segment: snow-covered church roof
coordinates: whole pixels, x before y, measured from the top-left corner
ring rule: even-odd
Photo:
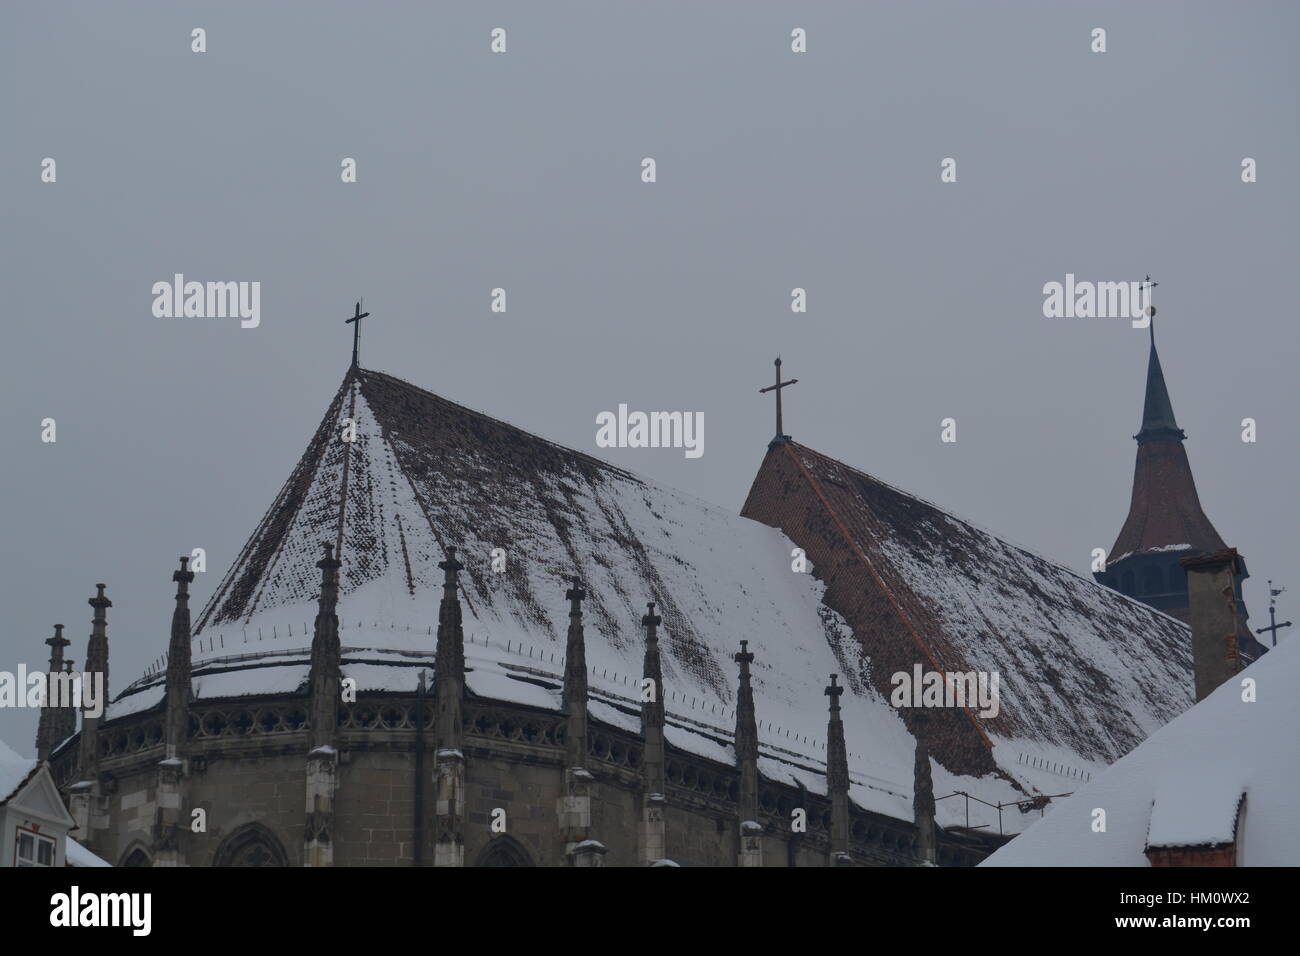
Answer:
[[[890,675],[921,663],[926,671],[998,673],[1001,704],[997,717],[967,721],[967,742],[994,749],[994,761],[1005,770],[1040,748],[1056,750],[1047,759],[1089,772],[1120,757],[1192,704],[1191,641],[1186,625],[908,493],[792,440],[771,445],[742,513],[782,528],[821,563],[817,574],[828,582],[828,604],[847,615],[877,666],[873,672],[877,689],[888,693]],[[957,747],[931,747],[936,757]],[[868,613],[858,613],[865,600],[871,602]]]
[[[843,705],[854,801],[868,809],[910,821],[914,741],[897,713],[867,679],[871,659],[840,615],[824,604],[825,587],[810,574],[791,573],[792,542],[781,532],[533,435],[382,373],[352,368],[342,383],[302,458],[194,625],[194,691],[199,700],[300,691],[306,683],[322,541],[332,541],[342,562],[339,607],[344,672],[364,691],[414,692],[419,670],[432,668],[444,549],[453,544],[467,569],[461,575],[469,690],[478,696],[558,710],[567,617],[564,575],[581,575],[589,596],[584,605],[593,720],[634,730],[645,636],[639,622],[650,599],[659,603],[669,745],[731,764],[737,672],[732,657],[743,639],[756,656],[753,671],[763,774],[824,794],[826,708],[822,691],[831,673],[845,674]],[[1071,788],[1079,768],[1102,766],[1060,740],[1039,738],[1030,727],[1000,761],[1001,772],[973,780],[934,767],[936,797],[961,789],[996,804]],[[131,684],[109,708],[109,719],[160,705],[163,693],[162,673]],[[1109,679],[1133,661],[1090,639],[1080,650],[1086,665]],[[962,800],[939,800],[938,819],[944,825],[965,821]],[[1074,576],[1092,600],[1125,604],[1124,598]],[[971,822],[997,826],[997,812],[972,805]],[[1008,833],[1021,829],[1027,818],[1011,810],[1005,823]],[[1157,614],[1126,617],[1137,632]],[[494,552],[506,562],[504,572],[493,571]],[[1053,595],[1068,606],[1078,595]]]
[[[1238,866],[1294,866],[1300,858],[1300,816],[1296,811],[1300,782],[1300,749],[1296,745],[1296,729],[1300,724],[1300,641],[1292,639],[1278,646],[1159,731],[1091,783],[1047,812],[1046,817],[982,863],[987,866],[1147,866],[1146,848],[1238,846]],[[1095,827],[1097,808],[1105,811],[1105,832]]]

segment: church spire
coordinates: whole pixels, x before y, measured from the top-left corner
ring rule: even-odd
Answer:
[[[1150,341],[1146,387],[1141,430],[1134,437],[1139,445],[1158,440],[1183,441],[1187,435],[1177,424],[1154,339],[1154,306],[1148,306]]]
[[[1202,509],[1184,443],[1186,435],[1176,422],[1164,373],[1154,339],[1155,306],[1148,304],[1145,311],[1150,321],[1149,354],[1141,430],[1134,437],[1138,444],[1129,513],[1107,557],[1106,570],[1095,573],[1098,581],[1186,622],[1188,611],[1187,578],[1178,561],[1189,554],[1218,552],[1227,547]],[[1244,626],[1245,612],[1239,585],[1246,575],[1243,564],[1237,584],[1237,598]],[[1148,278],[1144,290],[1155,286]]]

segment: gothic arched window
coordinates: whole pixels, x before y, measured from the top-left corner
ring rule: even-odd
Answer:
[[[480,852],[476,866],[481,867],[527,867],[534,865],[526,849],[517,841],[507,835],[498,835]]]
[[[259,824],[253,823],[237,829],[220,846],[214,859],[214,866],[249,867],[280,867],[288,865],[288,859],[281,843],[270,830]]]

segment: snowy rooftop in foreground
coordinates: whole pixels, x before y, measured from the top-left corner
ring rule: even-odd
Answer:
[[[1245,796],[1238,866],[1295,866],[1300,860],[1300,814],[1296,813],[1300,784],[1300,750],[1295,743],[1300,723],[1300,639],[1283,643],[1158,732],[1073,796],[1047,811],[1047,816],[984,862],[984,866],[1147,866],[1146,846],[1191,846],[1233,843],[1239,797]],[[1093,808],[1106,810],[1106,833],[1092,832]],[[1255,681],[1257,700],[1243,701],[1242,679]]]
[[[824,586],[811,575],[791,572],[792,542],[780,532],[535,436],[378,372],[350,371],[299,463],[196,623],[194,650],[195,693],[199,700],[302,691],[306,676],[323,541],[341,540],[340,621],[344,671],[365,691],[414,692],[421,667],[431,672],[445,547],[459,548],[469,692],[558,711],[556,690],[517,679],[524,674],[560,685],[567,618],[564,576],[582,575],[589,596],[584,606],[593,719],[633,730],[644,642],[640,620],[650,599],[659,602],[669,744],[731,764],[737,670],[732,658],[742,639],[750,644],[764,774],[824,792],[826,706],[823,690],[831,673],[843,674],[843,710],[855,802],[910,821],[914,742],[898,714],[867,679],[870,659],[843,619],[823,604]],[[935,796],[963,790],[996,804],[1075,788],[1073,772],[1098,772],[1124,746],[1106,738],[1091,751],[1060,729],[1070,718],[1091,730],[1099,726],[1099,705],[1088,692],[1100,682],[1109,690],[1103,703],[1143,732],[1186,705],[1185,661],[1151,653],[1144,642],[1154,632],[1161,648],[1186,632],[1182,625],[1036,557],[1034,593],[1017,601],[989,585],[931,596],[951,604],[950,629],[969,629],[970,660],[1004,672],[1003,708],[1026,711],[994,739],[996,760],[1009,779],[957,777],[934,765]],[[1063,691],[1082,695],[1062,706],[1039,688],[1041,674],[1016,676],[1016,668],[1040,667],[1037,644],[1046,637],[1068,652],[1082,673],[1066,675]],[[135,683],[109,707],[109,720],[162,704],[162,674]],[[1026,655],[1022,661],[982,650],[991,629],[1012,628],[1010,648]],[[1175,685],[1154,709],[1139,687],[1179,670]],[[938,802],[941,825],[963,824],[966,807],[957,799]],[[921,583],[933,570],[913,553],[898,558]],[[972,805],[971,824],[998,827],[997,811]],[[990,535],[977,543],[1013,558],[1021,553]],[[1003,815],[1009,833],[1032,821],[1011,809]],[[356,421],[356,442],[338,441],[343,418]],[[1042,596],[1050,603],[1045,619],[1022,606]],[[495,548],[505,548],[506,573],[490,569]],[[1107,645],[1105,627],[1122,631],[1115,646]]]
[[[0,740],[0,803],[6,802],[28,778],[36,768],[38,763],[36,759],[22,757]]]
[[[69,866],[78,867],[111,867],[111,864],[96,855],[72,837],[68,836],[65,842],[66,861]]]

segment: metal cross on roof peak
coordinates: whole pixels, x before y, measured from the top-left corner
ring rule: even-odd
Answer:
[[[797,383],[798,379],[792,379],[784,382],[780,381],[782,360],[779,356],[774,361],[775,373],[774,385],[759,389],[760,393],[776,391],[776,440],[786,437],[783,433],[781,389]]]
[[[359,340],[360,320],[369,316],[368,312],[361,312],[363,299],[356,304],[354,316],[345,320],[345,324],[354,324],[354,338],[351,365],[356,368],[359,364]]]

